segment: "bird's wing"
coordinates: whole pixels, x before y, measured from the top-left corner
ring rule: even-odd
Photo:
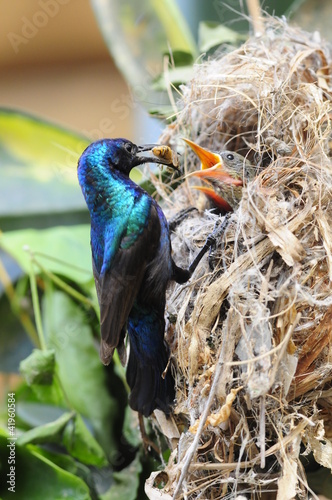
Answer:
[[[145,227],[137,233],[137,228],[131,219],[137,219],[137,212],[129,216],[125,229],[119,238],[118,247],[109,266],[105,265],[99,274],[94,263],[93,268],[100,309],[101,339],[100,357],[103,363],[108,365],[111,360],[114,350],[123,340],[125,327],[127,319],[139,290],[148,264],[156,253],[160,237],[160,223],[157,211],[153,203],[147,199],[149,204]],[[113,231],[113,237],[117,238]]]

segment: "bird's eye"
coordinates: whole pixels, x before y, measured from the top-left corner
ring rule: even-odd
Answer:
[[[226,155],[228,156],[226,156],[228,160],[232,160],[230,161],[234,160],[234,155],[230,153],[228,154]]]
[[[127,151],[130,153],[134,152],[133,151],[133,145],[130,143],[126,143],[124,146],[124,147],[126,150]]]

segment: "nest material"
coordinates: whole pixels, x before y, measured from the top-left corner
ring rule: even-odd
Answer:
[[[309,497],[302,456],[312,453],[318,463],[332,470],[332,293],[332,203],[331,117],[332,113],[331,49],[315,35],[309,35],[280,21],[270,20],[263,36],[249,39],[242,47],[196,66],[195,75],[190,84],[182,88],[182,96],[176,121],[165,130],[161,142],[183,149],[180,138],[186,136],[210,150],[230,149],[248,156],[257,167],[257,177],[244,188],[239,208],[231,215],[225,232],[212,254],[204,259],[187,285],[174,285],[169,292],[167,303],[169,321],[166,335],[171,346],[176,382],[176,403],[173,416],[168,419],[156,411],[158,426],[170,443],[172,453],[165,471],[153,474],[145,486],[149,498],[217,499],[222,498],[276,498],[280,500]],[[178,227],[172,241],[174,261],[185,267],[222,217],[206,209],[191,212]],[[156,180],[157,189],[162,190],[171,214],[190,206],[200,206],[201,200],[186,179],[173,193]],[[190,154],[184,154],[186,171],[198,169],[197,158]]]

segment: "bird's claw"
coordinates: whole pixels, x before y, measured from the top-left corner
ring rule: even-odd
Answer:
[[[225,231],[231,214],[229,213],[227,214],[226,214],[221,222],[218,220],[215,225],[213,232],[208,236],[207,240],[211,240],[211,245],[210,247],[208,261],[210,270],[212,271],[214,270],[214,266],[212,262],[214,255],[213,257],[213,252],[215,249],[217,245],[218,240],[222,237]]]
[[[207,251],[211,251],[211,250],[216,244],[218,239],[223,233],[227,225],[228,219],[226,215],[221,224],[217,226],[217,222],[214,229],[212,233],[210,233],[207,237],[204,245],[192,263],[189,267],[190,275],[194,272],[197,266]]]
[[[152,448],[156,453],[159,457],[161,455],[161,451],[157,445],[149,438],[146,432],[143,416],[141,413],[138,413],[139,425],[142,441],[143,447],[145,454],[147,456]]]
[[[205,245],[209,246],[211,252],[212,248],[216,246],[216,237],[214,233],[210,233],[212,234],[209,234],[206,240]]]
[[[216,222],[212,233],[209,234],[206,240],[206,245],[210,245],[210,251],[215,247],[219,238],[223,235],[227,225],[229,217],[226,215],[220,223],[220,219]]]

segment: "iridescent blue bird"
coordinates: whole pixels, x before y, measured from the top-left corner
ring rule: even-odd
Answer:
[[[170,164],[167,159],[145,156],[140,154],[152,149],[153,145],[138,146],[123,138],[102,140],[92,143],[83,153],[78,164],[78,179],[91,216],[91,242],[93,271],[100,308],[101,338],[100,356],[103,363],[109,365],[116,347],[123,363],[126,359],[124,342],[127,331],[129,336],[130,351],[126,377],[131,391],[129,401],[130,407],[148,417],[157,408],[169,414],[175,395],[174,382],[170,368],[165,372],[170,352],[164,339],[165,323],[164,317],[166,288],[171,279],[181,283],[187,281],[205,252],[201,251],[189,269],[180,269],[172,259],[168,224],[161,208],[151,196],[129,178],[130,171],[138,165],[148,162]]]

